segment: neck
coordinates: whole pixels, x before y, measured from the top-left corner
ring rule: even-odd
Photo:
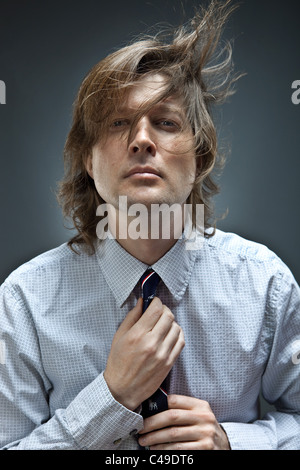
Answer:
[[[183,224],[182,211],[180,205],[178,205],[176,214],[173,213],[173,217],[166,217],[163,215],[157,218],[157,213],[148,214],[144,216],[140,213],[138,217],[129,217],[128,213],[116,211],[108,217],[109,227],[110,231],[114,237],[124,249],[137,259],[148,265],[152,265],[165,255],[175,244],[182,234]]]
[[[150,266],[154,264],[168,252],[176,242],[178,240],[149,240],[137,239],[139,240],[125,239],[127,240],[117,238],[117,240],[122,247],[133,256],[137,259],[146,264]]]

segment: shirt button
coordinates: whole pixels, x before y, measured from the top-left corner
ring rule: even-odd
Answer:
[[[114,445],[118,445],[122,440],[122,438],[118,438],[120,439],[117,439],[114,441],[113,442]]]

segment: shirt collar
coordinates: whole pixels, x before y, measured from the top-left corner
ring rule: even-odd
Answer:
[[[96,251],[102,273],[116,300],[118,306],[121,307],[127,299],[139,281],[141,277],[149,266],[140,261],[128,253],[115,239],[109,238],[99,242]],[[186,250],[185,239],[179,239],[173,247],[159,260],[152,267],[159,275],[166,286],[177,301],[181,300],[188,285],[197,254],[197,250],[190,251]]]

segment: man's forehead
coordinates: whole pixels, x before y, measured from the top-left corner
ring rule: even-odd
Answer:
[[[151,108],[159,111],[164,112],[168,111],[169,112],[182,113],[182,104],[178,98],[171,97],[158,102],[154,104]],[[147,104],[147,100],[145,100],[141,103],[126,101],[121,105],[117,107],[117,111],[122,113],[123,112],[133,111],[135,112],[141,109],[141,105]]]
[[[122,102],[117,107],[117,111],[138,111],[144,106],[146,106],[152,102],[154,103],[155,108],[159,108],[162,110],[167,110],[180,111],[182,107],[182,99],[178,96],[173,95],[162,99],[157,102],[156,99],[163,95],[166,89],[167,82],[167,78],[160,74],[153,74],[149,76],[145,76],[130,86],[130,87],[125,93],[122,98]]]

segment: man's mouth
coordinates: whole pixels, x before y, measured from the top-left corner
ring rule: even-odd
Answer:
[[[142,177],[147,178],[160,178],[161,176],[160,172],[154,168],[149,166],[135,166],[137,167],[133,167],[126,175],[126,178],[133,177],[140,178]]]

